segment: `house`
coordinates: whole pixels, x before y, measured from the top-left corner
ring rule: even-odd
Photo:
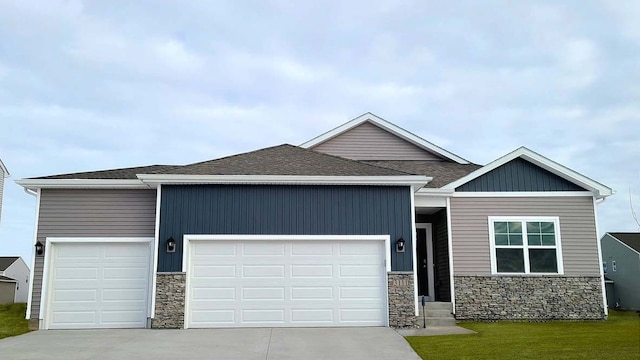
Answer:
[[[619,308],[623,310],[640,310],[640,233],[626,232],[608,232],[601,238],[602,258],[602,264],[606,277],[611,280],[613,286],[607,288],[608,307]]]
[[[607,313],[597,231],[596,202],[612,194],[612,189],[523,147],[481,167],[377,116],[367,113],[298,146],[282,145],[183,166],[157,165],[21,179],[16,182],[38,198],[33,274],[27,314],[33,328],[56,329],[149,327],[156,328],[374,326],[417,327],[422,296],[440,312],[453,313],[457,319],[497,320],[502,319],[604,319]]]
[[[0,158],[0,219],[1,221],[2,207],[2,203],[4,187],[4,179],[10,177],[10,174],[8,170]]]
[[[0,257],[0,303],[26,303],[28,299],[30,270],[24,261],[21,257],[8,257]]]

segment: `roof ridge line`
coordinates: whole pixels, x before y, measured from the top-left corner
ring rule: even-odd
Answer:
[[[218,158],[211,159],[183,165],[177,166],[178,167],[184,167],[198,165],[214,161],[217,161],[231,158],[249,154],[257,152],[264,150],[280,147],[287,146],[295,147],[295,146],[287,143],[283,143],[283,144],[276,145],[264,148],[253,150],[246,152],[230,155],[225,156]],[[161,174],[165,172],[160,172]]]
[[[296,147],[304,150],[331,157],[336,158],[341,160],[345,160],[348,162],[354,162],[371,167],[377,168],[379,169],[390,170],[401,173],[407,175],[420,175],[418,174],[410,173],[403,171],[395,169],[391,169],[386,167],[376,165],[363,162],[363,161],[352,159],[347,158],[322,152],[317,151],[312,149],[306,148],[300,146],[296,146]]]

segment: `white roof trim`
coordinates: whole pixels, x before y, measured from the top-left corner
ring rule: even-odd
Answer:
[[[0,158],[0,167],[3,171],[4,175],[5,173],[4,178],[7,178],[11,176],[10,172],[8,170],[5,165]]]
[[[468,164],[469,161],[450,152],[416,135],[369,112],[368,112],[352,120],[310,140],[300,145],[302,148],[310,148],[327,141],[339,135],[368,121],[381,128],[425,150],[461,164]]]
[[[631,251],[639,255],[640,255],[640,252],[639,252],[628,245],[621,240],[616,237],[610,233],[609,234],[608,232],[604,234],[607,235],[627,248]],[[604,236],[603,237],[604,239]],[[602,239],[601,240],[602,242]]]
[[[450,197],[454,194],[454,190],[438,188],[421,188],[416,192],[416,196],[425,196],[446,197]]]
[[[149,186],[138,179],[22,179],[14,181],[15,183],[27,189],[49,188],[52,189],[78,188],[97,189],[101,188],[120,189],[136,189],[143,188],[148,190]]]
[[[23,179],[14,181],[19,185],[28,189],[48,188],[54,189],[141,189],[156,188],[158,184],[299,184],[322,185],[403,185],[421,187],[429,183],[432,179],[431,177],[416,175],[384,176],[302,176],[280,175],[190,175],[168,174],[139,174],[137,179]]]
[[[526,191],[522,192],[516,191],[486,192],[468,192],[454,192],[452,197],[476,197],[480,198],[493,197],[507,197],[511,198],[522,197],[589,197],[593,197],[593,193],[590,191]]]
[[[564,179],[582,187],[594,193],[597,198],[604,198],[613,194],[613,190],[606,186],[574,171],[539,154],[525,147],[521,147],[480,168],[464,177],[442,187],[444,189],[454,189],[475,179],[513,160],[517,158],[521,158],[530,162]]]
[[[191,175],[169,174],[137,174],[138,178],[145,183],[150,185],[165,184],[301,184],[324,185],[412,185],[421,187],[429,183],[432,179],[432,177],[417,175],[383,176],[308,176],[286,175]]]

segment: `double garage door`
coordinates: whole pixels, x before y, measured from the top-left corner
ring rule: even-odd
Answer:
[[[233,327],[381,326],[386,326],[387,313],[386,298],[385,242],[372,240],[227,240],[222,239],[213,241],[191,241],[189,247],[186,324],[190,328]]]
[[[192,328],[235,327],[308,327],[331,326],[387,326],[386,241],[361,239],[315,239],[293,240],[263,239],[245,240],[238,238],[212,236],[186,242],[185,269],[187,273],[187,290],[185,302],[185,326]],[[152,251],[148,242],[71,242],[53,244],[50,261],[46,326],[50,329],[110,328],[145,328],[149,314],[150,262]]]

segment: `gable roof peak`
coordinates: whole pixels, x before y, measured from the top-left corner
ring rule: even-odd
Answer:
[[[15,262],[20,258],[17,256],[3,256],[1,257],[0,258],[0,271],[4,271]]]
[[[614,193],[613,189],[606,186],[565,166],[558,163],[524,146],[522,146],[499,158],[464,177],[457,180],[443,187],[446,189],[455,189],[515,159],[520,158],[525,160],[568,181],[573,183],[590,191],[598,198],[606,198]]]
[[[424,150],[437,155],[441,157],[461,164],[469,164],[469,161],[442,148],[404,129],[370,112],[367,112],[359,116],[302,144],[300,146],[306,148],[314,147],[350,130],[366,122],[370,123]]]
[[[606,234],[612,237],[618,241],[622,243],[636,252],[640,255],[640,232],[607,232]]]

